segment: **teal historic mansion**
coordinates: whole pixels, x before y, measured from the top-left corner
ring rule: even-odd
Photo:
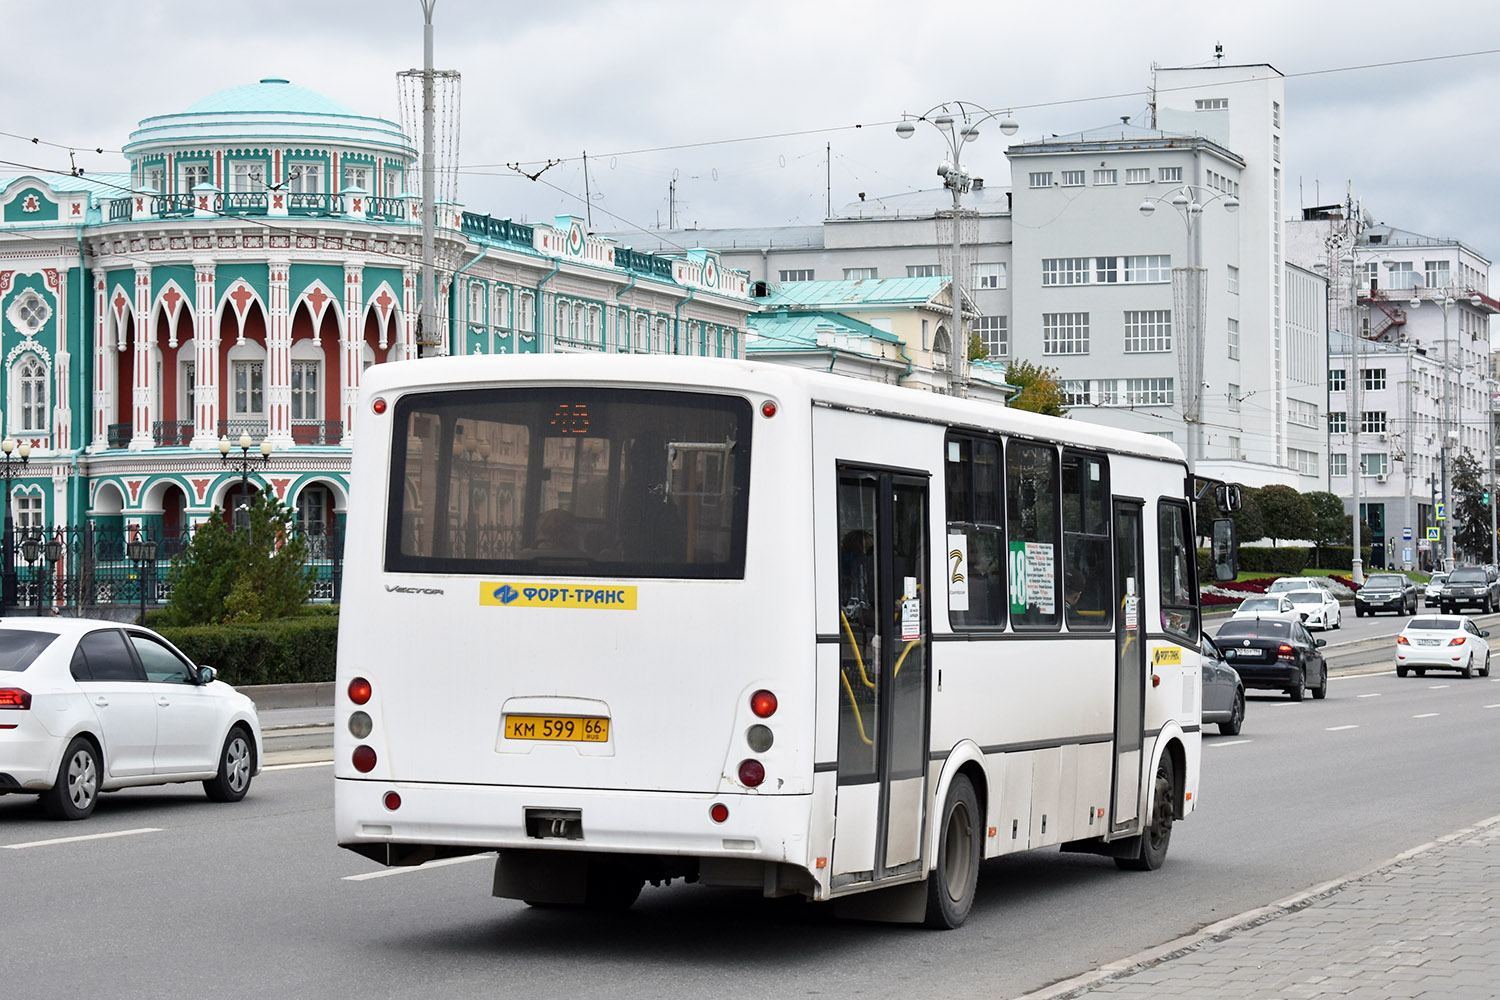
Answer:
[[[269,79],[214,94],[181,112],[145,118],[124,146],[128,175],[27,175],[0,179],[0,400],[5,436],[30,447],[23,467],[18,446],[9,454],[10,507],[18,538],[75,538],[84,527],[116,536],[178,539],[217,507],[234,510],[243,479],[220,459],[220,439],[270,444],[270,464],[250,477],[251,489],[270,487],[313,532],[336,528],[345,506],[355,400],[364,370],[372,364],[436,354],[523,353],[563,351],[646,352],[742,357],[751,298],[746,273],[723,269],[713,251],[689,250],[678,256],[646,255],[589,235],[578,218],[531,226],[438,204],[439,329],[417,328],[422,220],[416,150],[395,122],[364,115],[285,80]],[[35,542],[16,556],[24,576],[35,560],[48,558]]]

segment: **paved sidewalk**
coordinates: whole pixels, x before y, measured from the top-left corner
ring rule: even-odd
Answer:
[[[1324,997],[1443,1000],[1477,1000],[1500,997],[1500,949],[1494,937],[1500,925],[1500,819],[1499,815],[1375,867],[1264,908],[1230,918],[1158,948],[1029,995],[1025,1000],[1079,1000],[1083,998],[1213,997],[1217,1000],[1310,1000]]]

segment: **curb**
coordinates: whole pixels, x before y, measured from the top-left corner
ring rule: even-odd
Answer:
[[[334,694],[335,682],[325,682],[238,686],[236,690],[252,699],[258,710],[317,707],[334,705]]]
[[[1214,922],[1164,943],[1043,988],[1018,996],[1013,1000],[1072,1000],[1101,985],[1185,955],[1203,944],[1267,922],[1287,913],[1295,912],[1331,895],[1355,882],[1499,823],[1500,815],[1495,815],[1384,860],[1316,885],[1277,901]]]

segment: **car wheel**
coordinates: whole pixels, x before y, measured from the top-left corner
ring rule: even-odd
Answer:
[[[1293,686],[1288,688],[1287,692],[1293,702],[1300,702],[1304,700],[1306,692],[1305,676],[1299,676],[1297,683]]]
[[[1414,668],[1414,672],[1417,677],[1425,677],[1425,668]]]
[[[1473,657],[1472,653],[1460,672],[1463,679],[1471,679],[1474,674]]]
[[[974,901],[982,847],[981,817],[972,783],[966,775],[960,774],[954,777],[947,796],[942,815],[942,828],[935,869],[928,877],[928,894],[925,924],[929,927],[944,929],[956,928],[965,922]]]
[[[42,794],[40,800],[43,810],[51,819],[80,820],[86,818],[93,812],[99,794],[102,769],[98,752],[90,741],[82,737],[74,737],[64,752],[53,787]]]
[[[1229,720],[1218,724],[1221,735],[1232,736],[1238,735],[1241,731],[1245,713],[1246,704],[1243,690],[1236,690]]]
[[[1326,698],[1328,681],[1326,662],[1322,669],[1320,682],[1318,686],[1312,689],[1312,693],[1315,700],[1322,700]]]
[[[1487,651],[1485,660],[1480,672],[1481,677],[1490,677],[1490,653]]]
[[[1116,865],[1125,870],[1148,871],[1160,868],[1167,854],[1174,820],[1175,798],[1174,773],[1170,757],[1164,754],[1157,770],[1153,788],[1152,817],[1149,825],[1138,838],[1130,838],[1137,846],[1135,851],[1128,856],[1115,858]]]
[[[218,774],[214,778],[203,782],[204,790],[210,799],[217,802],[236,802],[244,798],[251,783],[255,765],[253,744],[249,735],[242,727],[236,726],[230,730],[219,756]]]
[[[1404,665],[1398,665],[1396,668],[1396,673],[1399,678],[1405,678],[1408,674],[1408,668]]]
[[[1356,607],[1355,612],[1357,618],[1363,618],[1365,613],[1361,608]]]

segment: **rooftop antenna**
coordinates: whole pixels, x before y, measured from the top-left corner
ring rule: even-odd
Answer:
[[[585,185],[586,219],[587,229],[591,234],[593,231],[592,223],[591,200],[591,195],[589,183],[587,154],[585,149],[583,152],[583,174]]]
[[[1215,53],[1214,57],[1216,62],[1216,66],[1222,64],[1223,52],[1223,47],[1222,43],[1216,43],[1215,48]]]

